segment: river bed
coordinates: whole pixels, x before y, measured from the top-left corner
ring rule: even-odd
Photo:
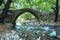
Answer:
[[[51,36],[52,37],[56,37],[58,34],[58,38],[59,38],[60,38],[60,27],[57,27],[57,28],[53,26],[45,25],[43,25],[37,22],[36,23],[28,22],[26,23],[21,24],[23,23],[19,24],[21,23],[16,23],[16,24],[15,28],[16,26],[15,30],[11,30],[11,31],[5,33],[5,35],[2,35],[2,33],[0,33],[0,40],[52,40]],[[55,38],[54,40],[56,40]],[[56,39],[58,40],[60,39],[58,39]]]

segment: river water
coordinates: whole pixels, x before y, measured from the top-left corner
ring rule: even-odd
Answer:
[[[59,30],[60,27],[56,28],[53,26],[45,25],[41,24],[38,22],[28,22],[26,23],[16,23],[16,24],[15,28],[16,26],[15,30],[11,30],[10,32],[7,32],[5,36],[1,36],[0,34],[0,40],[60,40],[58,39],[54,39],[56,38],[52,39],[52,38],[57,36],[58,34],[58,38],[60,38],[59,34],[60,36],[60,28]]]

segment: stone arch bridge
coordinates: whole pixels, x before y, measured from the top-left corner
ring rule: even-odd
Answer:
[[[9,10],[7,17],[5,19],[6,23],[7,22],[15,23],[16,19],[22,14],[25,12],[29,12],[33,14],[38,20],[39,22],[40,20],[40,12],[36,10],[29,8],[25,8],[25,9],[13,10]]]
[[[19,9],[18,10],[9,10],[8,13],[7,17],[5,18],[5,20],[4,20],[5,22],[9,22],[15,24],[16,20],[20,15],[23,14],[24,12],[29,12],[32,13],[38,19],[38,21],[40,21],[41,17],[43,17],[44,15],[47,16],[47,17],[50,16],[53,19],[54,16],[53,16],[54,15],[54,13],[52,14],[52,12],[50,13],[49,12],[41,12],[31,8]],[[43,14],[43,16],[41,16]],[[51,14],[53,15],[51,16]],[[1,13],[0,13],[1,14]],[[52,17],[53,16],[53,17]]]
[[[54,18],[54,14],[48,12],[47,13],[45,12],[43,13],[34,9],[30,8],[26,8],[24,9],[13,10],[9,10],[8,13],[7,17],[5,18],[5,22],[12,23],[14,28],[16,20],[21,14],[23,14],[25,12],[29,12],[33,14],[38,20],[39,22],[41,19],[41,15],[43,14],[42,18],[44,15],[48,17],[50,16],[50,19],[49,20],[52,18],[54,21],[53,16]],[[50,15],[52,14],[52,16]],[[0,12],[0,14],[1,14],[1,13]],[[46,18],[46,17],[45,16],[45,18]]]
[[[41,12],[31,8],[27,8],[23,9],[13,10],[9,10],[8,13],[7,17],[5,18],[5,22],[12,23],[15,25],[16,20],[19,16],[25,12],[29,12],[33,14],[38,20],[39,22],[41,19],[41,17],[45,16],[44,15],[48,17],[48,15],[49,17],[51,13],[49,14],[49,12]],[[43,16],[41,16],[42,14]],[[52,16],[51,17],[52,19]]]

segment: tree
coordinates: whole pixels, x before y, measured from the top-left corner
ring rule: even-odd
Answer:
[[[58,6],[59,2],[58,4],[59,0],[56,0],[56,9],[55,18],[54,22],[57,22],[58,18],[59,10]]]
[[[5,3],[5,8],[3,10],[0,20],[0,22],[4,22],[4,20],[6,17],[8,13],[10,6],[10,5],[12,1],[13,0],[8,0],[6,4]]]

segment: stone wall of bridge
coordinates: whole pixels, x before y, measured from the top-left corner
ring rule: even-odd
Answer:
[[[14,23],[18,17],[22,14],[26,12],[30,12],[31,13],[37,18],[39,22],[42,21],[54,21],[55,15],[53,12],[42,11],[42,12],[39,11],[34,9],[28,8],[23,9],[13,10],[9,10],[7,17],[5,18],[5,22],[9,22]],[[1,10],[0,13],[1,15]]]
[[[10,22],[15,22],[18,17],[22,14],[26,12],[29,12],[33,14],[38,20],[39,22],[40,20],[40,12],[36,10],[29,8],[27,8],[25,9],[14,10],[9,10],[8,14],[5,20],[5,21]]]
[[[9,10],[7,17],[5,18],[5,22],[12,23],[13,25],[15,25],[16,20],[20,15],[23,14],[24,12],[29,12],[32,13],[38,19],[39,22],[43,23],[43,22],[41,22],[43,20],[46,23],[45,21],[54,21],[54,18],[55,18],[54,13],[51,12],[41,12],[34,9],[31,9],[32,8],[18,9],[18,10]],[[48,25],[50,22],[48,22]],[[56,25],[53,23],[53,25]],[[59,23],[60,26],[60,23]],[[0,12],[2,12],[0,11]],[[0,14],[1,15],[1,13]],[[51,24],[52,24],[52,23]]]
[[[50,17],[49,21],[50,19],[54,19],[54,16],[52,16],[55,15],[51,13],[50,15],[49,12],[41,12],[34,9],[29,8],[25,8],[25,9],[13,10],[9,10],[8,14],[5,20],[7,22],[15,22],[18,17],[22,14],[26,12],[29,12],[33,14],[38,20],[39,21],[44,20],[48,20],[48,18]],[[47,18],[44,18],[45,17]],[[52,15],[51,15],[51,14],[52,14]]]

